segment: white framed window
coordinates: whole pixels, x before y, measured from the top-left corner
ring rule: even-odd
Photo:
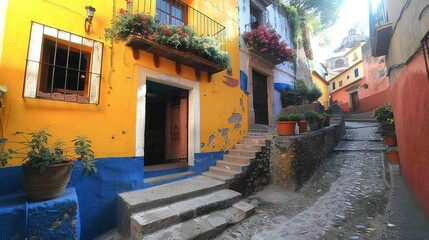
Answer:
[[[32,25],[28,52],[23,96],[26,97],[72,102],[98,104],[101,79],[101,69],[103,44],[99,42],[73,34],[54,28],[33,22]]]

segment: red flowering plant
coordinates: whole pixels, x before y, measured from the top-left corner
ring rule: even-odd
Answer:
[[[243,32],[243,39],[247,46],[275,64],[279,64],[286,61],[290,62],[294,61],[295,57],[295,51],[291,48],[284,41],[280,41],[282,35],[278,34],[272,27],[259,26],[259,27],[248,32]]]
[[[155,31],[157,24],[154,19],[151,15],[139,13],[133,14],[128,12],[128,11],[121,8],[118,15],[116,20],[113,23],[111,27],[105,30],[105,39],[113,41],[124,40],[131,34],[136,34],[141,36],[146,37],[153,35]]]
[[[132,14],[125,10],[120,8],[118,17],[112,22],[112,26],[106,29],[104,38],[113,42],[120,40],[125,40],[129,35],[134,34],[139,35],[147,39],[158,43],[167,46],[190,52],[201,57],[216,63],[226,68],[230,68],[230,57],[226,52],[221,50],[219,41],[209,36],[198,36],[191,26],[164,25],[155,21],[151,15],[147,14]]]

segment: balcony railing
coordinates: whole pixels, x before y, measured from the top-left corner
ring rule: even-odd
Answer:
[[[192,7],[178,0],[133,0],[128,2],[128,11],[146,13],[155,16],[157,20],[163,24],[172,25],[186,25],[192,27],[197,34],[212,37],[218,40],[221,44],[221,50],[226,51],[226,31],[224,26],[203,13]]]

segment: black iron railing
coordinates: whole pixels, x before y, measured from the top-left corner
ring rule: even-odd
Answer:
[[[220,42],[222,50],[226,51],[226,31],[224,26],[203,13],[192,7],[178,0],[128,0],[128,11],[146,13],[155,16],[160,23],[170,25],[186,25],[192,27],[197,34],[212,37],[216,39]]]

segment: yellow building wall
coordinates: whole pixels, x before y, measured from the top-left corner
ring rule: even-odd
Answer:
[[[3,100],[4,106],[0,114],[2,136],[13,140],[17,139],[11,134],[17,131],[29,131],[47,127],[49,132],[56,138],[61,138],[66,141],[73,139],[78,133],[88,136],[93,141],[93,149],[97,158],[135,156],[136,136],[136,109],[139,65],[172,76],[177,76],[174,62],[161,58],[160,67],[155,69],[151,53],[140,51],[140,59],[134,60],[131,47],[126,47],[122,41],[112,45],[101,38],[119,8],[126,8],[126,1],[120,0],[115,1],[91,0],[87,2],[63,0],[35,0],[30,2],[23,0],[8,1],[5,20],[4,24],[3,49],[0,66],[0,84],[8,85],[8,91]],[[28,98],[23,98],[24,75],[32,21],[104,43],[99,104],[81,104],[58,101]],[[248,100],[239,87],[230,87],[224,84],[226,71],[212,75],[212,81],[208,83],[207,74],[203,73],[200,81],[200,90],[201,152],[220,151],[231,147],[247,134],[248,124]],[[226,27],[227,34],[226,49],[232,59],[232,78],[239,80],[238,2],[234,1],[222,0],[213,5],[214,1],[188,1],[186,2]],[[90,5],[97,8],[89,35],[84,30],[84,21],[86,17],[85,5]],[[180,77],[197,81],[193,68],[183,66]],[[230,119],[231,115],[240,120],[239,125]],[[17,165],[21,162],[15,159],[11,165]]]
[[[348,86],[350,84],[364,77],[364,72],[363,63],[362,61],[351,67],[342,73],[335,77],[329,81],[329,90],[331,93]],[[355,77],[355,72],[354,74],[355,69],[358,69],[359,76]],[[332,88],[334,81],[336,86],[335,90]],[[344,82],[343,83],[341,87],[340,86],[340,81]],[[346,78],[349,77],[349,79]]]
[[[328,83],[323,79],[314,71],[311,72],[313,82],[322,92],[322,96],[317,100],[326,108],[330,107],[329,106],[329,98],[328,87]]]

